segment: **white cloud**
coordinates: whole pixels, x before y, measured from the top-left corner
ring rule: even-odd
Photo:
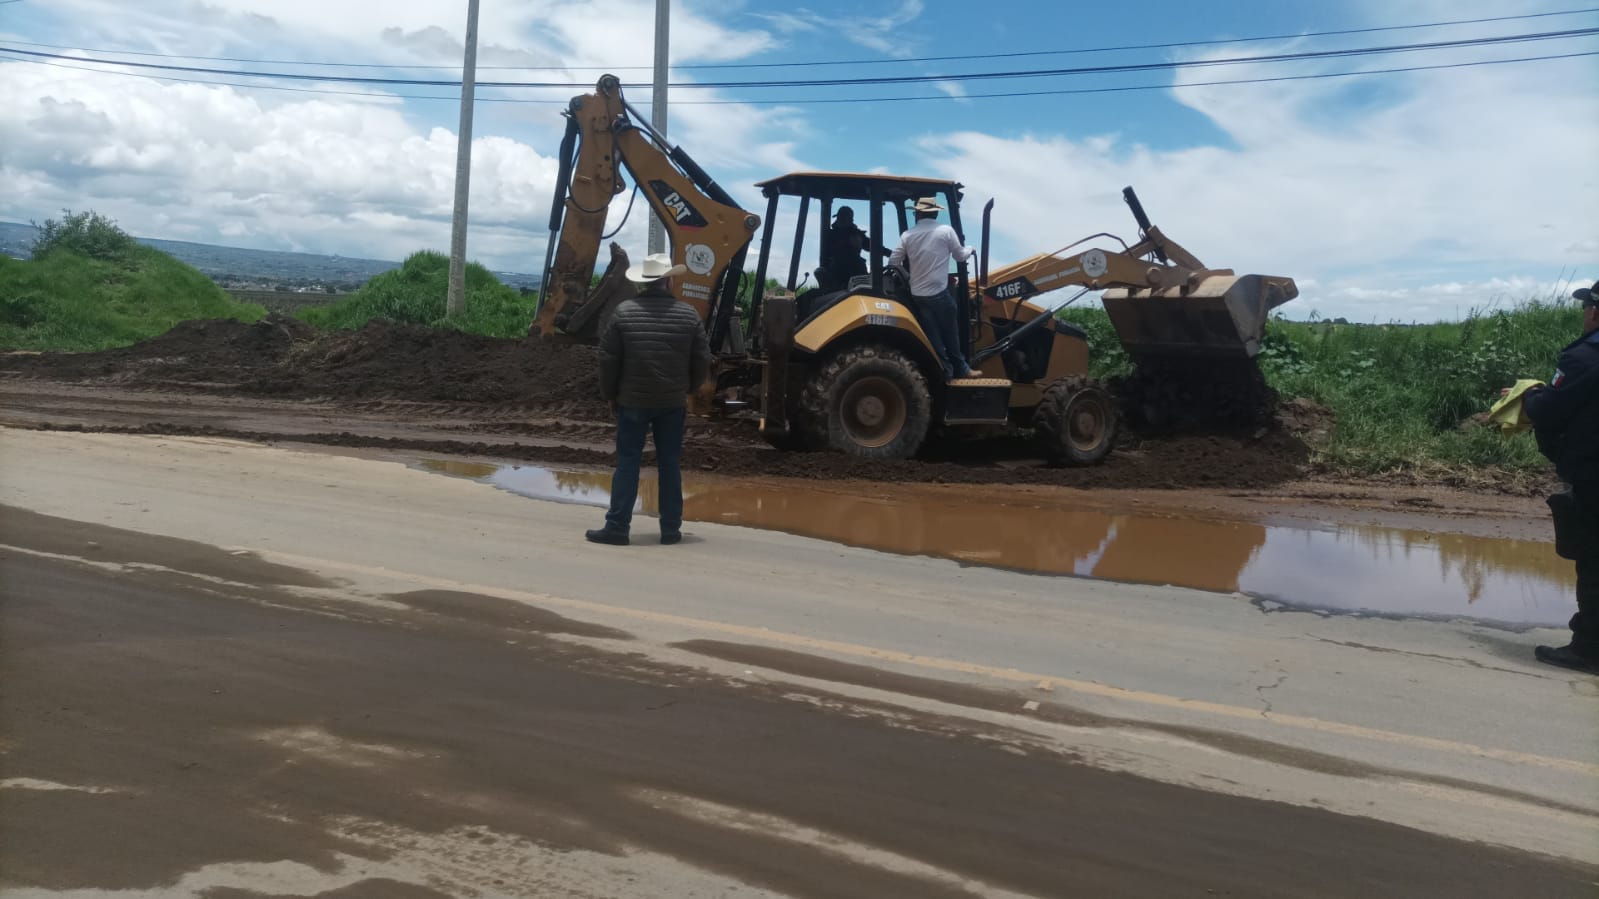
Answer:
[[[915,40],[907,36],[906,29],[923,15],[925,8],[924,0],[901,0],[896,6],[884,12],[869,12],[843,17],[818,13],[803,7],[792,11],[754,14],[785,34],[825,34],[892,57],[907,57],[916,55],[917,45]]]
[[[1212,265],[1295,276],[1304,296],[1289,309],[1368,319],[1445,317],[1502,294],[1539,293],[1555,278],[1599,276],[1599,128],[1599,64],[1585,60],[1350,79],[1207,87],[1194,81],[1332,70],[1213,68],[1183,76],[1168,95],[1212,123],[1221,140],[1171,141],[1160,118],[1128,118],[1121,133],[1073,131],[1054,100],[1039,100],[1031,134],[1017,134],[1015,121],[984,122],[981,100],[916,107],[958,109],[975,130],[929,134],[919,145],[922,158],[899,162],[906,121],[952,126],[949,116],[882,116],[885,155],[866,159],[828,139],[825,112],[746,104],[673,106],[669,134],[747,207],[765,213],[752,182],[789,170],[820,167],[927,172],[967,183],[970,228],[983,200],[997,197],[995,262],[1061,246],[1097,230],[1133,231],[1119,189],[1135,184],[1157,224]],[[142,234],[385,257],[447,244],[455,147],[454,103],[332,97],[189,85],[0,62],[0,219],[41,218],[65,206],[100,209]],[[66,36],[34,34],[20,39],[224,56],[398,61],[449,66],[459,61],[465,4],[440,0],[390,0],[380,6],[319,0],[58,0],[52,7]],[[650,80],[654,0],[556,0],[539,4],[483,4],[480,64],[554,68],[481,71],[480,79],[592,82],[606,65],[631,83]],[[482,103],[477,110],[470,252],[495,268],[535,271],[542,259],[561,106]],[[787,40],[797,49],[825,37],[898,57],[944,52],[915,38],[926,5],[918,0],[873,0],[836,19],[799,7],[756,13],[705,0],[673,4],[673,62],[760,59]],[[1447,0],[1361,1],[1373,24],[1455,17]],[[643,205],[618,237],[630,250],[643,244]],[[513,95],[562,102],[580,90],[562,88]],[[714,99],[717,92],[683,90],[673,100]],[[629,99],[647,112],[650,92],[634,88]],[[945,82],[936,88],[957,97],[965,87]]]
[[[1566,301],[1575,285],[1569,278],[1546,280],[1525,276],[1512,276],[1469,281],[1449,281],[1397,287],[1373,286],[1351,279],[1341,279],[1327,285],[1299,283],[1304,299],[1280,311],[1288,318],[1329,317],[1358,315],[1360,320],[1380,322],[1421,322],[1461,319],[1473,313],[1487,313],[1512,308],[1525,300]]]
[[[395,258],[417,248],[447,245],[455,164],[454,105],[297,94],[167,82],[0,61],[0,87],[9,99],[0,111],[0,219],[41,218],[67,206],[111,213],[131,230],[148,235]],[[390,0],[376,15],[369,5],[298,0],[155,1],[139,4],[90,0],[60,0],[59,9],[74,40],[86,46],[149,47],[160,52],[306,59],[389,60],[415,65],[459,63],[465,6],[433,0]],[[558,100],[552,105],[479,104],[473,154],[470,253],[498,269],[536,270],[542,258],[563,102],[585,88],[512,93],[516,98]],[[481,70],[479,80],[547,80],[591,84],[603,66],[649,64],[653,45],[653,0],[568,1],[543,4],[483,4],[480,65],[553,66],[552,70]],[[797,165],[793,155],[802,121],[787,111],[736,105],[675,107],[671,132],[714,171]],[[726,60],[764,50],[774,40],[763,31],[738,31],[682,2],[672,11],[673,60]],[[642,202],[617,239],[643,245],[644,206]],[[299,87],[378,92],[374,87],[302,82]],[[648,80],[649,72],[618,68],[624,80]],[[400,88],[401,92],[449,95],[450,88]],[[632,102],[648,110],[648,90]],[[614,228],[628,197],[618,198]],[[505,97],[506,92],[481,91],[479,97]],[[393,74],[356,69],[345,74]]]
[[[227,87],[173,84],[7,64],[0,66],[0,87],[9,99],[0,109],[0,180],[11,187],[0,201],[0,217],[26,218],[62,207],[92,207],[112,215],[136,233],[199,238],[253,236],[258,247],[322,246],[347,254],[393,258],[420,247],[446,245],[451,212],[456,140],[445,128],[417,129],[394,104],[346,100],[261,100]],[[524,144],[493,135],[474,141],[473,221],[484,229],[527,229],[544,220],[556,173],[555,163]]]
[[[1007,138],[973,132],[924,138],[922,149],[935,172],[967,184],[969,198],[997,197],[995,224],[1001,248],[1018,255],[1054,249],[1093,232],[1108,230],[1132,237],[1135,230],[1119,195],[1123,185],[1135,185],[1154,222],[1210,265],[1317,281],[1328,290],[1303,291],[1297,307],[1363,319],[1452,314],[1433,278],[1452,283],[1475,271],[1475,301],[1487,302],[1496,286],[1546,284],[1564,269],[1593,265],[1594,209],[1599,207],[1599,136],[1599,82],[1591,59],[1383,76],[1381,100],[1348,94],[1356,79],[1176,88],[1174,98],[1207,117],[1234,145],[1157,150],[1117,134],[1049,134]],[[1246,78],[1265,73],[1228,66],[1225,78]],[[1217,70],[1207,68],[1179,81],[1217,80]]]

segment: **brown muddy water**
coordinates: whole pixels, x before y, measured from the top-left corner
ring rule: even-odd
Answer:
[[[1188,519],[1028,501],[1010,502],[953,491],[946,496],[861,496],[808,486],[740,481],[696,482],[690,477],[685,484],[685,519],[773,530],[896,554],[933,556],[962,563],[1035,573],[1176,586],[1246,594],[1267,608],[1399,617],[1468,618],[1510,626],[1563,626],[1575,610],[1573,569],[1544,543],[1366,526],[1313,529],[1234,521]],[[424,470],[475,479],[530,498],[598,506],[608,505],[610,474],[430,459],[419,464]],[[655,481],[645,476],[635,512],[655,514]]]

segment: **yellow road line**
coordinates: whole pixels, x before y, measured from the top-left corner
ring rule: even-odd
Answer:
[[[1031,686],[1046,683],[1059,690],[1163,708],[1203,713],[1220,717],[1264,721],[1284,727],[1350,737],[1432,751],[1540,767],[1599,778],[1599,764],[1411,734],[1303,716],[1264,712],[1260,709],[1192,699],[952,659],[922,655],[735,624],[436,577],[409,572],[248,547],[236,547],[254,552],[264,559],[303,568],[397,579],[438,588],[495,596],[504,599],[565,608],[725,634],[747,639],[859,658],[892,662],[936,671],[974,675]]]

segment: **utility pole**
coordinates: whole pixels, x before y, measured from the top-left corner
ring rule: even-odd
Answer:
[[[462,82],[451,250],[446,313],[447,317],[456,317],[465,310],[465,267],[473,112],[479,0],[469,0]]]
[[[664,138],[667,132],[668,45],[670,0],[656,0],[656,14],[654,64],[654,85],[652,115],[652,126]],[[649,223],[648,252],[652,254],[666,252],[665,229],[652,208]]]

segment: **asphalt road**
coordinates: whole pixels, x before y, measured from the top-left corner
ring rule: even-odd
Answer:
[[[1475,625],[1268,614],[1238,596],[1020,575],[876,553],[764,532],[697,524],[681,547],[592,548],[580,540],[594,510],[528,500],[395,464],[214,441],[0,431],[0,897],[863,896],[1593,896],[1599,887],[1599,681],[1535,667],[1525,648],[1553,634],[1495,631]]]

